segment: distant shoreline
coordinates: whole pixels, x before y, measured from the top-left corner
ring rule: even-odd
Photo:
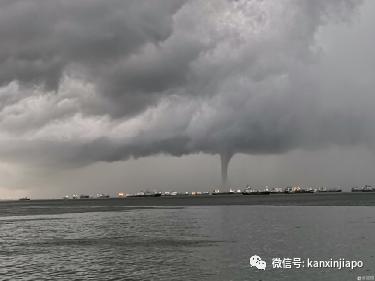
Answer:
[[[360,206],[372,207],[375,206],[375,192],[370,193],[329,193],[307,194],[284,194],[262,195],[249,196],[235,195],[228,195],[212,196],[208,195],[196,196],[178,196],[156,197],[144,197],[97,199],[72,199],[68,200],[60,199],[45,199],[25,201],[14,200],[0,202],[0,217],[24,216],[55,215],[74,213],[103,212],[125,212],[136,209],[171,208],[199,207],[220,206],[300,206],[302,210],[304,206]]]
[[[192,206],[197,205],[201,206],[218,205],[277,205],[286,206],[290,205],[315,206],[375,206],[375,192],[325,192],[309,194],[307,193],[283,194],[285,193],[266,195],[251,195],[245,196],[240,194],[224,195],[203,195],[191,196],[184,195],[153,197],[138,197],[110,198],[100,199],[96,198],[84,199],[33,199],[28,201],[12,200],[0,200],[0,204],[15,203],[25,205],[33,205],[37,203],[52,203],[66,205],[77,205],[91,205],[100,202],[107,204],[133,206]]]

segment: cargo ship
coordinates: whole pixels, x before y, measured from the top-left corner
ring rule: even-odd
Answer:
[[[354,187],[350,190],[353,192],[375,192],[375,188],[373,188],[369,185],[365,185],[364,187]]]
[[[215,195],[233,195],[237,193],[236,191],[231,189],[228,191],[221,191],[217,189],[216,189],[210,194]]]
[[[138,192],[138,193],[129,195],[126,197],[161,197],[162,194],[159,192]]]
[[[267,190],[259,190],[250,188],[246,188],[242,193],[244,195],[269,195],[271,192]]]
[[[340,188],[336,188],[328,189],[324,187],[317,189],[317,192],[324,192],[322,193],[328,192],[326,193],[335,192],[342,192],[342,189]]]
[[[288,194],[293,194],[310,193],[314,193],[315,191],[314,189],[310,188],[302,188],[298,186],[294,186],[296,187],[287,187],[284,192]]]

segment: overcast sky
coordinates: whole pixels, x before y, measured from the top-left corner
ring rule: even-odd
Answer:
[[[0,2],[0,198],[15,198],[26,195],[33,197],[58,197],[66,194],[103,192],[113,194],[119,191],[132,192],[144,189],[173,190],[209,190],[220,184],[220,155],[232,156],[229,169],[229,183],[235,187],[247,184],[268,186],[300,184],[349,188],[354,185],[375,184],[375,92],[375,2],[354,0],[211,0],[106,0],[52,0],[5,0]]]

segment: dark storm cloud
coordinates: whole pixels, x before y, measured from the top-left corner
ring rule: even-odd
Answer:
[[[367,107],[372,103],[371,84],[364,86],[354,83],[360,75],[339,60],[325,64],[328,55],[316,39],[321,29],[330,24],[349,24],[361,2],[348,0],[223,1],[194,0],[188,1],[122,1],[14,0],[0,2],[0,138],[1,144],[0,153],[5,161],[16,160],[84,164],[99,161],[114,161],[162,153],[180,155],[200,152],[229,155],[239,152],[254,154],[283,153],[297,148],[315,149],[333,145],[373,145],[374,135],[373,110],[358,110],[352,106],[361,96]],[[346,87],[341,71],[354,82],[352,88]],[[328,73],[336,67],[341,64],[339,71]],[[367,65],[372,71],[375,65]]]
[[[107,1],[76,1],[58,0],[54,1],[34,0],[17,0],[13,1],[0,1],[0,36],[1,40],[0,57],[0,83],[4,85],[9,82],[15,80],[26,83],[43,84],[52,89],[57,89],[63,72],[72,63],[81,64],[88,68],[98,68],[105,67],[130,54],[137,51],[139,47],[148,42],[156,43],[166,39],[172,31],[171,17],[184,1],[136,1],[132,0],[126,1],[111,0]]]

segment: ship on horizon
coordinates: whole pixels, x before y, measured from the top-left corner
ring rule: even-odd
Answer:
[[[271,192],[267,189],[269,188],[267,187],[263,190],[258,189],[250,187],[251,186],[247,186],[243,191],[242,194],[245,195],[270,195]]]
[[[351,192],[375,192],[375,188],[371,188],[373,187],[370,185],[366,185],[362,187],[353,187],[351,190]]]
[[[142,192],[139,192],[135,194],[130,194],[125,197],[161,197],[162,193],[160,192],[141,191]]]
[[[214,191],[210,194],[215,195],[230,195],[241,194],[241,190],[240,189],[236,190],[234,190],[230,188],[229,191],[221,191],[218,189],[214,189]]]

